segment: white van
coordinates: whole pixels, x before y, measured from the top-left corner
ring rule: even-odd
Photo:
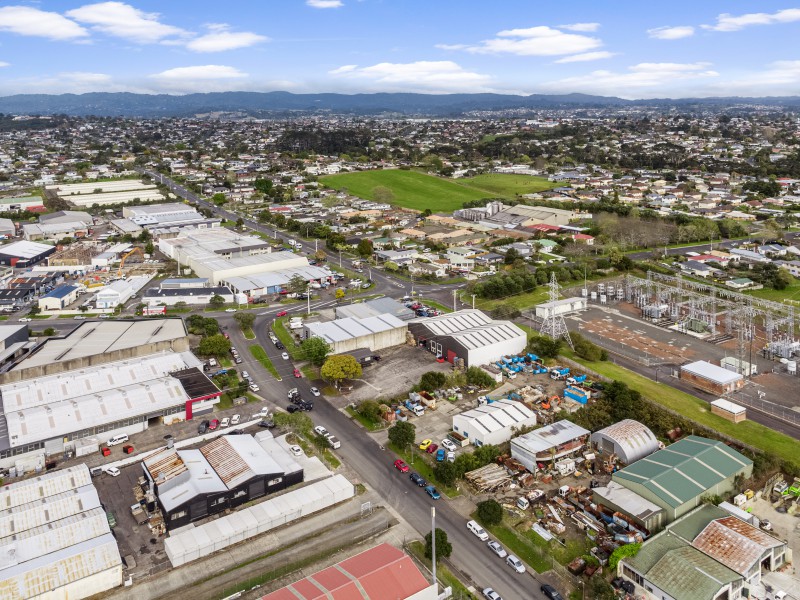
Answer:
[[[467,522],[467,527],[469,531],[470,531],[477,537],[482,541],[486,541],[490,538],[488,534],[476,521],[472,520]]]
[[[120,434],[113,437],[107,441],[107,446],[109,447],[123,443],[127,442],[129,440],[129,436],[126,434]]]

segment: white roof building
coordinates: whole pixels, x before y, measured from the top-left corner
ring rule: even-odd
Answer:
[[[536,472],[538,462],[554,461],[577,452],[584,446],[589,435],[589,431],[567,420],[562,420],[510,440],[512,457],[518,460],[531,472]]]
[[[334,354],[365,348],[376,350],[403,344],[406,340],[407,323],[390,314],[383,314],[377,316],[362,318],[353,318],[349,317],[326,322],[311,322],[304,325],[305,337],[320,337],[332,346]]]
[[[4,486],[0,492],[0,569],[0,597],[13,599],[42,598],[85,598],[105,591],[122,584],[122,563],[117,546],[86,465],[78,465]]]
[[[537,425],[536,415],[526,406],[520,402],[504,399],[500,399],[460,414],[453,417],[453,430],[463,436],[469,439],[471,443],[478,446],[489,444],[498,445],[511,439],[515,429]]]

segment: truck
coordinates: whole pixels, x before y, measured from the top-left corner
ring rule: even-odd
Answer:
[[[406,400],[404,404],[406,408],[410,411],[415,415],[419,417],[424,415],[424,408],[418,404],[414,403],[410,400]]]
[[[550,369],[550,375],[551,379],[558,380],[564,379],[569,376],[570,368],[566,367],[557,366]]]
[[[436,410],[436,399],[432,395],[425,391],[422,391],[418,393],[419,399],[419,403],[423,404],[427,408],[432,410]]]
[[[228,373],[228,369],[223,368],[211,374],[210,377],[214,377],[227,374]]]
[[[584,383],[587,379],[587,375],[583,374],[584,375],[580,375],[572,376],[568,377],[566,381],[567,385],[575,385]]]

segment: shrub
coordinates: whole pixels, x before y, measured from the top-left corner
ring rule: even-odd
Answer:
[[[477,514],[480,521],[489,526],[498,525],[502,521],[503,511],[502,507],[495,499],[491,499],[481,502],[477,506]]]

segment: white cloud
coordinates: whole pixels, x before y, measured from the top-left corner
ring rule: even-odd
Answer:
[[[343,2],[340,0],[306,0],[306,4],[311,7],[316,8],[323,9],[334,8],[338,8],[343,6]]]
[[[208,26],[209,33],[189,41],[186,46],[189,50],[200,53],[217,52],[249,47],[264,42],[269,41],[269,38],[252,32],[232,32],[227,24],[212,24]]]
[[[584,62],[611,58],[617,54],[607,51],[597,51],[579,54],[563,57],[553,62],[560,63]]]
[[[370,90],[391,91],[417,91],[431,93],[476,92],[490,91],[491,76],[481,74],[464,70],[460,65],[451,61],[418,61],[410,63],[381,63],[366,67],[359,67],[355,65],[346,65],[330,71],[330,75],[355,81],[368,82]]]
[[[247,77],[247,74],[239,70],[234,67],[222,65],[204,65],[200,66],[180,67],[171,69],[155,74],[151,75],[152,78],[167,81],[178,81],[208,79],[210,80],[221,79],[237,79]]]
[[[5,31],[27,36],[43,37],[54,40],[71,40],[88,37],[88,32],[83,27],[57,13],[44,11],[34,8],[23,6],[8,6],[0,8],[0,31]]]
[[[789,9],[780,10],[774,13],[752,13],[736,16],[726,13],[718,15],[716,24],[712,25],[702,25],[703,29],[722,32],[728,32],[737,31],[749,26],[758,25],[766,25],[795,22],[800,20],[800,9],[793,8]]]
[[[584,76],[571,77],[547,83],[543,87],[548,90],[560,93],[579,92],[617,96],[629,98],[652,97],[656,95],[668,95],[674,97],[682,83],[697,80],[711,80],[720,74],[710,68],[710,63],[698,62],[696,63],[641,63],[628,67],[628,71],[622,73],[603,70],[593,71]]]
[[[559,28],[571,31],[582,32],[593,32],[597,31],[601,27],[600,23],[573,23],[575,24],[560,25]]]
[[[186,36],[187,32],[177,27],[164,24],[159,21],[160,14],[154,13],[147,13],[123,2],[110,1],[86,5],[79,8],[67,11],[66,15],[80,22],[90,25],[93,29],[109,35],[140,43],[157,43],[169,38],[180,38]]]
[[[10,63],[2,61],[0,61],[0,68],[5,67],[11,66],[10,65]]]
[[[252,88],[252,82],[248,80],[249,75],[231,66],[219,65],[197,65],[199,66],[179,67],[154,74],[149,77],[156,85],[158,91],[180,94],[186,93],[201,92],[230,91],[236,89]]]
[[[673,40],[680,39],[692,36],[695,32],[694,27],[690,26],[677,26],[673,27],[665,26],[646,30],[650,38],[668,40]]]
[[[462,49],[474,54],[512,54],[522,56],[554,56],[581,53],[595,49],[603,44],[599,39],[583,35],[566,33],[546,26],[539,26],[529,28],[505,30],[497,33],[495,38],[482,41],[477,45],[449,46],[444,49]]]

